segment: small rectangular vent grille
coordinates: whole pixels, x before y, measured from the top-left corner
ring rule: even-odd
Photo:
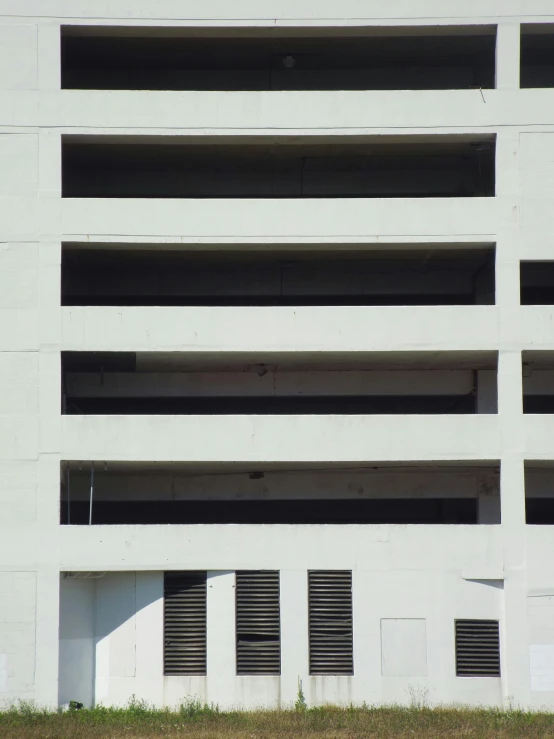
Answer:
[[[352,571],[309,571],[308,576],[309,622],[309,655],[311,675],[353,675],[353,630],[352,607]]]
[[[207,610],[206,606],[207,572],[166,572],[164,580],[164,675],[206,675],[206,624]]]
[[[462,677],[466,676],[481,677],[501,677],[500,662],[499,622],[494,620],[455,620],[456,653],[456,675]]]
[[[236,655],[238,675],[280,675],[280,606],[279,571],[236,571]]]

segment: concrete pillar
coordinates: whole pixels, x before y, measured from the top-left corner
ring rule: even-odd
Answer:
[[[520,76],[520,24],[515,22],[499,23],[497,29],[496,52],[496,89],[515,89],[519,88]]]
[[[512,350],[500,350],[498,361],[498,398],[499,414],[501,418],[500,429],[503,450],[510,455],[514,454],[523,457],[524,453],[524,445],[522,424],[523,402],[522,371],[522,360],[520,351]],[[504,492],[501,486],[501,494],[504,498]]]
[[[307,682],[309,674],[308,609],[307,570],[282,570],[280,574],[281,641],[281,707],[287,707],[293,704],[297,698],[299,679],[304,682],[304,693],[307,694]]]
[[[500,327],[503,337],[513,340],[519,339],[520,311],[520,264],[518,254],[509,249],[510,240],[516,236],[505,237],[497,242],[496,277],[496,304],[503,307],[500,316]]]
[[[62,155],[61,134],[57,131],[45,130],[41,130],[38,137],[39,143],[38,171],[39,179],[39,196],[44,199],[55,198],[60,198],[62,191]]]
[[[501,463],[501,500],[504,561],[504,618],[502,640],[503,647],[502,678],[504,702],[520,706],[528,705],[530,697],[527,608],[525,505],[524,462],[524,446],[522,410],[522,380],[521,353],[517,351],[501,351],[499,355],[499,410],[503,453]]]
[[[524,459],[511,454],[502,460],[501,471],[502,525],[507,539],[507,547],[505,553],[505,566],[520,570],[525,564],[526,559],[525,544],[525,498]],[[509,545],[510,540],[513,545]]]
[[[503,454],[501,462],[501,483],[500,487],[503,530],[507,539],[508,555],[516,557],[518,567],[522,556],[516,552],[517,544],[524,546],[525,522],[524,455],[522,381],[521,351],[500,351],[499,356],[498,379],[499,401],[500,431]],[[511,541],[516,547],[512,548]]]
[[[124,705],[129,696],[119,692],[118,688],[123,679],[127,679],[132,684],[137,682],[128,679],[136,678],[137,641],[136,636],[136,572],[111,572],[96,580],[95,623],[95,704]]]
[[[523,400],[521,350],[517,349],[525,340],[521,333],[520,313],[520,261],[521,254],[520,207],[519,132],[503,131],[497,138],[496,162],[497,182],[497,201],[501,206],[496,259],[496,299],[499,315],[499,335],[501,346],[507,347],[499,352],[498,365],[498,405],[502,454],[500,478],[501,510],[504,569],[504,615],[501,632],[502,650],[502,679],[504,704],[527,705],[530,697],[526,589],[526,541],[525,518]],[[498,88],[511,89],[519,86],[519,25],[509,23],[498,26]]]
[[[61,86],[61,28],[59,23],[45,22],[39,24],[37,29],[38,37],[38,85],[39,89],[59,90]]]
[[[519,346],[526,340],[521,335],[520,282],[521,233],[520,228],[520,174],[519,165],[520,155],[519,132],[504,131],[498,134],[496,144],[496,204],[498,205],[500,221],[496,241],[496,303],[499,315],[500,343],[507,348]]]
[[[60,390],[59,347],[57,333],[51,345],[51,351],[39,351],[38,359],[39,375],[39,427],[37,473],[37,498],[36,509],[41,541],[41,560],[37,568],[36,635],[36,659],[35,690],[37,705],[53,708],[58,705],[60,575],[59,567],[57,534],[59,526],[60,412],[59,396]],[[56,261],[60,248],[58,243],[44,250],[39,246],[38,294],[39,322],[39,343],[41,348],[48,345],[52,336],[48,321],[58,318],[51,308],[56,298],[52,295],[49,277],[42,273],[44,259]]]
[[[164,650],[163,638],[164,634],[164,572],[136,572],[136,674],[137,696],[153,704],[161,706],[164,702],[163,654]]]
[[[58,503],[59,495],[59,453],[61,446],[61,386],[60,351],[39,352],[39,354],[39,407],[40,411],[39,424],[39,453],[44,454],[56,455],[56,460],[52,463],[56,469],[45,482],[49,480],[56,489],[51,489],[52,504]]]
[[[36,624],[36,658],[35,691],[37,705],[52,708],[58,705],[60,575],[59,568],[57,532],[59,525],[59,456],[54,454],[39,454],[37,466],[37,520],[39,528],[35,535],[40,537],[40,561],[37,567]]]
[[[495,153],[495,167],[496,177],[495,188],[496,196],[510,199],[507,204],[511,209],[502,220],[502,228],[512,228],[518,225],[517,220],[518,213],[517,208],[520,192],[520,171],[519,167],[520,151],[520,139],[519,132],[508,129],[497,133]]]
[[[364,703],[374,706],[384,700],[384,683],[382,675],[381,634],[381,619],[383,615],[383,609],[387,607],[380,598],[375,598],[375,593],[379,587],[379,574],[370,569],[362,568],[352,570],[353,638],[355,679],[352,683],[352,699],[355,704],[360,705]]]
[[[60,580],[60,625],[59,704],[63,705],[73,700],[81,702],[87,707],[93,707],[94,659],[94,624],[95,602],[95,579],[70,578]]]
[[[40,341],[39,362],[39,453],[59,454],[61,442],[61,387],[60,344],[61,325],[60,294],[60,278],[61,246],[60,242],[46,242],[39,244],[38,297],[39,343]],[[54,486],[59,484],[59,461],[49,478]],[[55,500],[59,499],[59,491],[56,489]]]
[[[61,340],[61,241],[40,241],[38,248],[39,261],[38,266],[38,279],[39,333],[40,347],[42,351],[59,351]]]
[[[498,412],[497,391],[497,374],[496,370],[479,370],[477,373],[477,412],[481,414],[495,414]]]
[[[478,500],[478,523],[484,525],[492,525],[501,523],[501,514],[500,497],[492,495],[479,495]]]
[[[215,704],[222,708],[232,708],[235,702],[233,689],[236,674],[235,601],[236,594],[235,571],[208,571],[207,576],[207,699],[209,703]]]
[[[526,542],[524,498],[524,459],[514,455],[503,459],[501,469],[501,479],[505,577],[504,584],[504,626],[502,636],[503,655],[502,670],[503,696],[505,703],[523,707],[530,704],[530,675],[528,641],[527,588],[526,565]]]
[[[42,546],[44,561],[37,567],[36,620],[35,698],[37,706],[52,709],[56,708],[58,704],[59,651],[59,613],[60,591],[60,575],[56,559],[57,555],[56,547],[52,546],[52,542],[44,541]]]

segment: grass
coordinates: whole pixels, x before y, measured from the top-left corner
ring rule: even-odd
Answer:
[[[28,703],[0,712],[0,738],[5,739],[161,739],[180,736],[189,739],[318,739],[427,739],[469,737],[473,739],[507,739],[512,738],[543,739],[554,736],[554,714],[513,710],[484,709],[480,710],[445,708],[354,707],[344,708],[330,707],[276,711],[226,712],[194,702],[185,704],[175,711],[154,709],[139,701],[132,701],[127,707],[119,709],[99,707],[58,713],[35,709]]]

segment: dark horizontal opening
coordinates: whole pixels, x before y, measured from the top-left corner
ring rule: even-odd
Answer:
[[[554,354],[546,350],[530,350],[522,352],[523,413],[528,414],[554,414]]]
[[[541,498],[526,497],[526,523],[533,525],[554,525],[554,498]]]
[[[492,140],[475,141],[462,138],[447,141],[438,136],[432,143],[317,143],[312,140],[291,145],[286,138],[268,143],[252,143],[250,139],[242,142],[235,136],[235,144],[204,142],[200,144],[170,143],[134,143],[128,138],[123,142],[91,142],[66,136],[62,140],[62,197],[83,198],[247,198],[251,199],[300,198],[481,197],[495,196],[495,146]]]
[[[354,500],[350,499],[320,500],[165,501],[94,502],[92,523],[97,525],[134,524],[469,524],[477,524],[477,499],[446,498],[442,499],[391,499]],[[89,502],[72,502],[70,507],[71,525],[84,525],[89,523]],[[61,524],[67,524],[67,505],[62,501],[61,512]]]
[[[476,412],[476,396],[472,393],[468,395],[456,395],[348,396],[311,396],[307,395],[254,397],[245,396],[189,397],[67,397],[65,413],[72,415],[235,415],[338,414],[470,414]]]
[[[241,645],[245,644],[249,644],[256,645],[260,644],[264,645],[270,642],[279,645],[280,638],[278,634],[274,635],[268,634],[258,634],[254,633],[250,634],[241,633],[239,639],[238,637],[237,643]]]
[[[122,352],[62,352],[62,413],[74,415],[232,415],[325,414],[467,414],[479,412],[496,413],[495,358],[493,353],[460,353],[435,355],[422,364],[425,356],[397,353],[375,357],[371,354],[354,357],[337,354],[307,354],[301,357],[293,353],[256,355],[237,353],[225,355],[168,352],[138,353]],[[477,396],[482,404],[477,407]]]
[[[554,87],[554,24],[547,26],[551,31],[540,33],[528,33],[522,25],[520,85],[523,88],[545,88]]]
[[[456,35],[439,35],[418,28],[418,35],[403,35],[401,28],[393,35],[382,36],[326,35],[314,36],[265,34],[260,28],[258,37],[241,34],[241,29],[235,29],[233,37],[156,37],[156,29],[140,29],[142,36],[130,36],[131,29],[112,29],[108,37],[102,28],[87,28],[87,35],[74,36],[75,28],[64,27],[61,41],[62,88],[82,89],[181,90],[352,90],[493,88],[495,72],[495,36],[493,32]]]
[[[137,356],[135,352],[62,352],[62,370],[64,373],[69,372],[83,373],[88,372],[108,372],[112,373],[125,372],[135,372],[137,368]]]
[[[62,255],[62,305],[160,306],[265,306],[450,305],[493,304],[495,297],[494,248],[461,250],[432,247],[422,250],[365,251],[336,254],[317,252],[219,252],[198,254],[194,252],[149,250],[64,248]]]
[[[521,305],[554,305],[554,284],[552,287],[546,286],[527,286],[521,285]]]
[[[550,395],[540,395],[524,395],[523,400],[523,412],[526,414],[554,414],[554,394]]]
[[[235,307],[257,306],[261,307],[328,306],[362,306],[366,305],[383,306],[398,306],[467,305],[475,303],[471,295],[459,294],[445,295],[437,294],[395,295],[360,296],[344,295],[330,295],[272,296],[264,295],[248,297],[238,296],[229,296],[221,297],[209,295],[191,296],[123,296],[119,297],[99,296],[68,296],[63,304],[67,306],[97,306],[174,307],[178,306]]]
[[[554,261],[525,261],[520,263],[520,301],[522,305],[554,305]]]

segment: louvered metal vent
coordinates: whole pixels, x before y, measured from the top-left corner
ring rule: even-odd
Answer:
[[[207,577],[206,572],[166,572],[164,580],[164,675],[206,675],[206,585]]]
[[[311,675],[353,675],[353,631],[352,608],[352,571],[309,571],[308,576],[309,604],[309,654]]]
[[[279,571],[236,571],[236,655],[238,675],[280,675],[280,620]]]
[[[455,620],[456,653],[456,675],[462,677],[466,676],[481,677],[501,677],[500,662],[499,622],[494,620]]]

